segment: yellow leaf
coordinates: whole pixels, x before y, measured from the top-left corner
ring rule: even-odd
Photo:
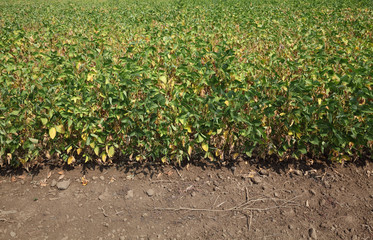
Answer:
[[[188,154],[191,155],[193,150],[192,146],[189,146],[188,149]]]
[[[93,79],[95,75],[96,74],[89,73],[87,76],[87,80],[88,82],[93,81]]]
[[[81,181],[83,186],[87,185],[89,181],[85,178],[85,177],[84,175],[81,179]]]
[[[162,160],[161,158],[162,163],[166,163],[167,162],[167,158],[166,157],[162,157]]]
[[[109,157],[113,157],[114,156],[115,150],[113,146],[111,146],[108,151],[108,155]]]
[[[56,135],[56,130],[53,126],[50,130],[49,128],[49,134],[52,140],[53,139],[54,139]]]
[[[282,112],[281,114],[280,112],[280,116],[284,116],[286,114]]]
[[[85,163],[87,163],[89,161],[89,157],[87,156],[86,155]]]
[[[85,142],[87,139],[87,134],[85,133],[81,135],[81,137]]]
[[[227,139],[229,132],[230,131],[224,131],[223,135],[225,139]]]
[[[202,143],[202,149],[207,152],[208,152],[209,148],[208,144],[204,143]]]
[[[91,143],[90,144],[91,148],[95,148],[95,143],[93,142]]]
[[[101,157],[103,162],[106,162],[107,156],[104,152]]]
[[[238,158],[239,154],[238,153],[234,153],[236,154],[233,154],[233,158],[235,159]]]
[[[72,146],[70,146],[67,150],[68,155],[72,149]]]
[[[192,133],[191,126],[192,125],[186,125],[185,129],[189,132],[187,133]]]
[[[318,104],[321,105],[322,101],[319,97],[318,100]]]
[[[227,99],[224,103],[228,106],[230,105],[229,101]]]
[[[77,154],[80,155],[82,151],[82,149],[80,148],[77,149]]]
[[[167,77],[166,76],[162,76],[158,79],[165,84],[167,83]]]
[[[98,156],[99,154],[99,148],[97,145],[94,149],[95,154]]]
[[[78,62],[76,66],[77,70],[79,71],[82,64],[79,62]]]
[[[65,131],[65,130],[63,125],[60,125],[56,126],[56,131],[60,133],[64,133]]]
[[[75,161],[75,160],[74,156],[70,156],[68,159],[67,163],[70,165]]]

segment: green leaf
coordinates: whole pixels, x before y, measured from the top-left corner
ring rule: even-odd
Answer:
[[[41,121],[44,126],[47,124],[48,120],[47,118],[41,118]]]
[[[29,139],[32,143],[37,144],[38,143],[38,139],[33,138],[29,138]]]

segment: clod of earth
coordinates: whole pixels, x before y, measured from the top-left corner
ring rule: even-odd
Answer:
[[[133,190],[129,190],[128,192],[127,190],[127,193],[125,197],[125,199],[129,199],[134,197],[134,193]]]
[[[57,181],[54,179],[53,179],[50,186],[53,187],[55,187],[57,185]]]
[[[255,184],[260,184],[262,182],[262,178],[259,176],[253,176],[255,177],[251,178],[251,181]]]
[[[59,190],[66,190],[69,186],[71,182],[70,178],[69,180],[62,181],[57,183],[56,185]]]

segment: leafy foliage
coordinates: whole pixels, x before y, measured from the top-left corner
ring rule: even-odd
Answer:
[[[78,159],[83,161],[96,160],[105,162],[119,153],[137,160],[156,160],[179,162],[200,154],[212,160],[222,160],[242,154],[264,157],[274,155],[281,160],[289,158],[318,158],[326,156],[339,162],[357,158],[364,153],[371,153],[373,144],[372,37],[372,6],[369,1],[313,0],[299,1],[247,1],[243,0],[205,1],[164,0],[160,1],[66,1],[60,2],[30,1],[10,2],[2,0],[0,4],[0,143],[0,162],[17,166],[31,164],[43,156],[60,158],[70,164]]]

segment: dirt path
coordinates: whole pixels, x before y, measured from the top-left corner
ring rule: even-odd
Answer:
[[[238,166],[231,168],[224,167],[220,169],[193,166],[176,171],[173,167],[166,167],[159,170],[118,169],[114,167],[102,170],[88,170],[82,183],[83,172],[81,168],[69,170],[43,168],[37,175],[10,175],[4,173],[0,180],[0,239],[177,239],[360,239],[373,239],[373,204],[372,167],[368,164],[363,167],[351,166],[313,170],[288,171],[261,170],[259,166],[241,162]],[[58,188],[68,188],[62,191]]]

